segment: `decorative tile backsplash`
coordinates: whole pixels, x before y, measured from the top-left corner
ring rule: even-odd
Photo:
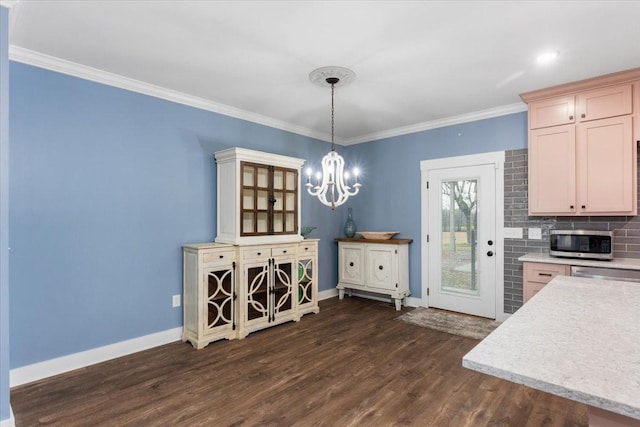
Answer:
[[[522,262],[518,261],[519,257],[527,253],[548,253],[549,247],[549,229],[577,229],[614,230],[614,257],[629,258],[640,258],[640,216],[614,217],[532,217],[528,216],[528,149],[506,151],[505,156],[504,181],[504,227],[515,227],[523,229],[523,239],[505,239],[504,270],[504,286],[505,290],[504,303],[506,313],[512,313],[522,306],[523,294],[523,275]],[[528,239],[528,232],[530,228],[540,228],[542,232],[542,240]]]

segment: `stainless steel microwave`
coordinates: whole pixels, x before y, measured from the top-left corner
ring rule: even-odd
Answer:
[[[577,230],[550,230],[550,255],[558,257],[585,258],[591,259],[610,260],[613,258],[613,231]]]

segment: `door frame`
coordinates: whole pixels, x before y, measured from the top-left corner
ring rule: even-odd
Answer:
[[[421,306],[429,307],[428,286],[428,264],[430,247],[428,241],[429,228],[428,211],[429,213],[427,183],[429,170],[492,164],[495,166],[495,208],[496,212],[495,219],[496,260],[495,285],[495,298],[496,320],[503,321],[510,316],[504,312],[504,173],[505,151],[476,154],[420,161],[421,177],[421,241],[423,242],[421,250]]]

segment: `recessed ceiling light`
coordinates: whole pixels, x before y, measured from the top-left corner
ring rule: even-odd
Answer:
[[[553,62],[558,56],[558,52],[556,51],[549,51],[551,52],[546,52],[541,54],[536,58],[536,62],[540,64],[547,64]]]

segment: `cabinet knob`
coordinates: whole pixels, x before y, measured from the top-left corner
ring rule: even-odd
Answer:
[[[586,118],[586,114],[584,113],[582,113],[581,116],[581,118]]]
[[[379,268],[379,270],[383,270],[383,266],[381,265],[377,268]]]
[[[574,209],[574,205],[570,205],[570,209]]]
[[[257,255],[260,256],[261,254],[261,252],[258,252]]]
[[[224,258],[224,255],[220,255],[219,258],[222,259]]]
[[[573,114],[572,116],[571,114],[569,117],[569,120],[573,120],[574,118]]]
[[[350,267],[353,267],[354,265],[353,261],[352,263],[351,261],[349,264]]]
[[[489,246],[492,246],[493,245],[493,241],[491,240],[490,240],[487,242]]]
[[[283,253],[287,253],[287,250],[283,250]]]
[[[487,257],[488,256],[490,257],[494,255],[493,251],[488,251],[487,253]]]
[[[586,205],[582,205],[581,208],[584,209],[586,208]]]

